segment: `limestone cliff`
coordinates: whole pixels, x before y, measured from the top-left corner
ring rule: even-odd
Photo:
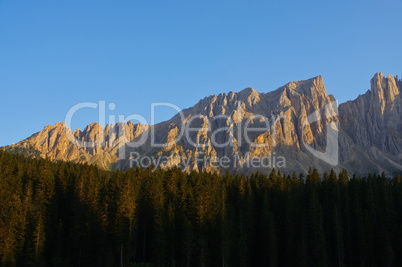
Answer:
[[[339,108],[341,127],[343,134],[340,139],[341,154],[340,152],[342,164],[346,167],[361,173],[369,171],[390,171],[395,173],[402,170],[402,114],[401,81],[396,77],[389,75],[386,79],[382,73],[377,73],[371,80],[371,90],[368,90],[364,95],[360,95],[357,99],[341,104]]]
[[[272,92],[266,93],[259,93],[251,88],[247,88],[237,93],[220,94],[207,97],[199,101],[194,107],[184,110],[182,116],[177,115],[170,120],[151,127],[147,140],[150,140],[140,148],[141,156],[159,155],[169,155],[169,161],[167,166],[177,165],[189,171],[196,170],[216,170],[214,159],[229,158],[228,169],[243,172],[259,170],[268,171],[273,167],[284,167],[298,171],[306,171],[312,165],[322,170],[328,168],[327,164],[306,153],[303,141],[317,149],[323,150],[325,143],[325,125],[329,122],[337,121],[336,112],[332,110],[315,123],[306,125],[302,131],[303,124],[309,114],[321,109],[334,101],[333,96],[328,96],[321,76],[304,81],[292,82]],[[158,150],[149,143],[153,142],[165,144],[174,141],[174,145],[166,145]],[[283,166],[277,166],[272,161],[276,158],[282,157],[286,159]],[[253,164],[249,162],[254,158],[265,158],[266,162]],[[130,162],[122,159],[119,163],[120,168],[128,168]],[[130,153],[138,150],[127,148],[126,159],[130,157]],[[183,135],[179,139],[177,134],[183,131]],[[187,137],[185,131],[189,129]],[[151,132],[156,133],[153,138]]]
[[[152,126],[130,123],[120,123],[103,127],[97,123],[90,124],[82,131],[78,130],[73,132],[62,123],[46,127],[41,131],[14,145],[5,148],[9,151],[35,157],[46,157],[56,160],[93,163],[105,169],[126,169],[134,166],[151,164],[163,168],[178,166],[187,171],[216,171],[249,172],[259,170],[267,173],[274,167],[287,172],[296,171],[306,172],[310,166],[323,171],[332,168],[339,170],[346,167],[349,171],[362,174],[385,171],[391,174],[402,172],[402,122],[401,81],[391,75],[385,78],[382,73],[377,73],[371,81],[371,89],[356,99],[339,105],[339,113],[334,97],[327,93],[321,76],[301,81],[295,81],[268,93],[260,93],[249,87],[239,92],[208,96],[192,107],[184,110],[169,120]]]
[[[135,124],[131,122],[112,125],[106,125],[105,130],[99,123],[93,123],[89,125],[82,131],[78,129],[74,132],[67,128],[64,122],[60,122],[55,125],[46,126],[43,130],[16,144],[6,147],[6,150],[17,153],[22,153],[32,157],[44,157],[54,160],[72,161],[74,162],[96,164],[102,168],[109,169],[111,164],[118,160],[116,151],[127,142],[135,138],[150,127],[149,125]]]

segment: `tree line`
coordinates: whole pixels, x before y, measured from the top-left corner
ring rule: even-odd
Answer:
[[[32,159],[19,155],[10,154],[0,150],[0,266],[7,266],[355,266],[402,266],[402,177],[370,174],[365,177],[349,176],[346,171],[319,174],[316,169],[310,169],[307,175],[299,174],[285,175],[274,169],[268,176],[258,172],[248,176],[238,174],[186,173],[177,168],[167,170],[137,169],[109,172],[100,170],[95,166],[52,161],[45,159]]]

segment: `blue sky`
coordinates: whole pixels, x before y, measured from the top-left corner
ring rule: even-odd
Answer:
[[[170,102],[182,108],[188,108],[206,96],[223,92],[238,91],[250,86],[261,92],[271,91],[293,80],[300,80],[322,75],[328,92],[342,102],[353,99],[367,90],[372,76],[378,71],[402,76],[402,22],[401,18],[402,0],[368,1],[201,1],[136,1],[42,0],[32,1],[0,0],[0,91],[2,100],[0,106],[0,146],[15,143],[42,129],[46,125],[64,121],[67,111],[77,103],[103,101],[116,103],[116,109],[107,114],[112,115],[140,114],[149,120],[151,102]],[[81,129],[87,124],[97,120],[97,111],[88,109],[80,112],[74,117],[73,126]],[[175,112],[166,108],[157,110],[157,121],[169,119]]]

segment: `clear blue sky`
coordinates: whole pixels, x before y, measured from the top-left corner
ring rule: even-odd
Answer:
[[[79,102],[103,100],[116,103],[116,108],[110,115],[139,113],[149,120],[150,103],[160,101],[172,102],[182,108],[190,107],[203,97],[223,92],[238,91],[249,86],[261,92],[271,91],[293,80],[305,79],[321,74],[328,91],[341,102],[355,98],[369,89],[369,80],[378,71],[402,76],[402,0],[368,1],[208,1],[140,1],[38,0],[34,1],[0,0],[0,121],[2,129],[0,136],[0,146],[15,143],[42,129],[46,125],[53,124],[64,119],[68,109]],[[97,120],[96,111],[88,110],[76,116],[72,126],[82,129],[86,124]],[[169,119],[175,112],[161,109],[157,116],[158,121]]]

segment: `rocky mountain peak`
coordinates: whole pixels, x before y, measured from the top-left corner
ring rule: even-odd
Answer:
[[[243,95],[247,96],[253,94],[259,94],[258,92],[251,87],[248,87],[242,90],[237,94],[240,96],[245,96]]]
[[[238,100],[244,102],[246,102],[250,108],[253,104],[254,105],[260,101],[260,93],[250,87],[247,87],[238,93]]]
[[[284,90],[288,95],[302,95],[308,99],[314,101],[322,101],[328,97],[324,84],[323,79],[321,75],[305,80],[297,81],[293,81],[280,88],[280,90]],[[332,100],[332,95],[331,98]]]
[[[55,125],[56,128],[62,128],[62,129],[66,128],[66,126],[65,122],[57,122]]]
[[[327,133],[332,129],[339,130],[339,165],[334,167],[339,170],[343,168],[359,173],[376,172],[384,170],[394,173],[402,170],[402,120],[401,81],[391,75],[385,76],[378,72],[371,80],[371,90],[354,100],[340,105],[338,110],[326,107],[335,100],[332,95],[327,95],[322,76],[317,76],[311,79],[291,82],[273,91],[261,94],[249,86],[237,93],[232,92],[208,96],[201,100],[194,106],[184,110],[169,120],[152,126],[122,122],[103,126],[98,123],[91,123],[82,131],[78,129],[73,133],[63,122],[47,126],[43,130],[16,144],[5,148],[9,151],[35,157],[47,157],[51,159],[79,162],[94,163],[105,169],[121,168],[125,169],[130,167],[131,152],[151,157],[160,156],[168,157],[167,167],[177,165],[188,171],[197,170],[218,171],[209,163],[203,166],[194,159],[195,155],[200,154],[212,158],[235,158],[244,163],[255,157],[259,158],[270,157],[275,154],[286,158],[286,166],[289,170],[306,171],[310,165],[322,171],[331,167],[312,155],[307,147],[313,148],[319,151],[326,151]],[[309,115],[322,111],[317,119],[305,122]],[[144,136],[146,141],[140,147],[132,146],[131,142],[141,141]],[[253,169],[234,167],[230,171],[249,172]],[[193,130],[186,135],[180,135],[185,126]],[[242,131],[246,125],[254,128],[258,131]],[[159,144],[158,148],[152,144]]]
[[[398,88],[398,79],[390,74],[385,79],[384,74],[380,72],[375,74],[371,81],[371,94],[374,99],[378,104],[383,114],[387,105],[392,103],[395,100],[396,96],[400,94],[400,88]]]
[[[343,146],[348,152],[342,152],[343,155],[351,157],[350,162],[356,165],[366,166],[363,161],[371,160],[366,157],[375,159],[375,161],[381,161],[388,171],[393,170],[402,169],[402,137],[400,133],[402,132],[402,123],[401,119],[402,115],[401,89],[398,85],[398,79],[390,74],[386,77],[380,72],[374,75],[370,82],[371,88],[363,95],[359,95],[355,100],[344,103],[339,106],[339,111],[341,119],[341,128],[350,138],[352,142]],[[353,145],[367,149],[366,155],[353,156],[356,151]],[[375,165],[371,163],[370,170],[375,171]]]
[[[313,78],[306,80],[297,82],[298,86],[297,88],[298,92],[305,94],[309,96],[312,96],[316,94],[327,94],[326,91],[323,80],[321,75],[320,75]]]

